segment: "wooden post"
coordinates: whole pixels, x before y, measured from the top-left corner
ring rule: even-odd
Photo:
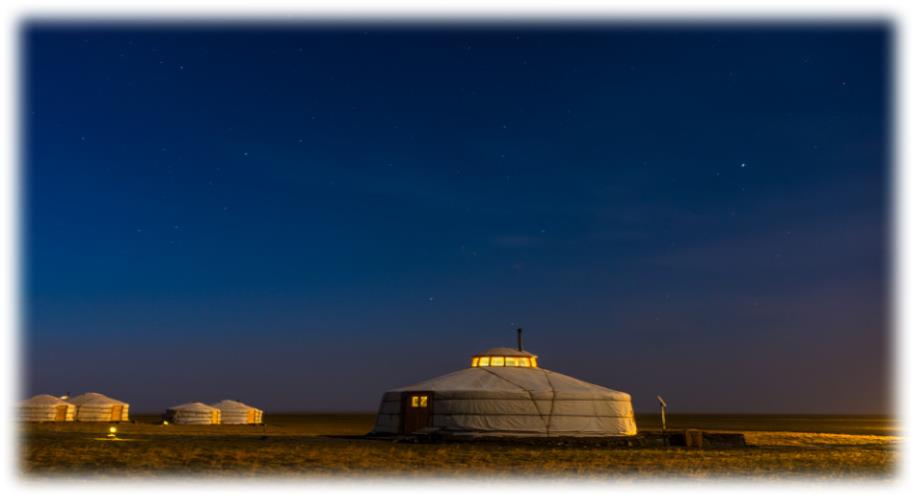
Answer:
[[[666,430],[666,414],[667,404],[662,397],[658,395],[657,398],[660,404],[660,409],[661,431],[663,434]]]

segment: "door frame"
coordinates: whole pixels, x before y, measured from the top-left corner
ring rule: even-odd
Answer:
[[[410,407],[409,403],[412,396],[428,396],[428,401],[427,412],[428,418],[427,427],[431,427],[433,424],[434,406],[434,393],[431,391],[410,391],[401,393],[400,421],[398,430],[400,434],[411,434],[406,432],[406,419],[407,411]]]

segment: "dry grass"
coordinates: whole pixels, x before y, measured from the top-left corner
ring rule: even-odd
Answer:
[[[790,432],[782,420],[780,429],[746,432],[747,441],[756,447],[724,450],[651,449],[483,444],[400,444],[383,441],[335,438],[322,436],[363,434],[371,428],[373,417],[369,415],[275,415],[267,418],[267,426],[163,426],[142,422],[118,425],[118,435],[126,441],[116,442],[95,440],[106,435],[108,424],[70,424],[24,425],[22,469],[27,476],[162,476],[199,475],[256,477],[297,476],[371,476],[525,477],[646,478],[664,477],[713,478],[726,477],[781,478],[798,477],[823,479],[891,476],[896,462],[898,437],[884,435]],[[856,430],[854,422],[848,420],[847,430]],[[735,427],[725,421],[723,427]]]

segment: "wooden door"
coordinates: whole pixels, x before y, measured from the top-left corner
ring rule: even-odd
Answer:
[[[55,416],[55,421],[66,421],[68,406],[66,405],[60,405],[56,407]]]
[[[407,392],[402,395],[401,413],[402,425],[401,432],[405,434],[410,434],[432,425],[432,394],[429,392]]]
[[[247,412],[247,423],[250,424],[254,424],[255,422],[255,415],[256,413],[254,409],[249,409]]]
[[[114,405],[112,408],[111,420],[114,421],[121,421],[123,405]]]

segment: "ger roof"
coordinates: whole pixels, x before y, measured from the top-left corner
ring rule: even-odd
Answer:
[[[47,394],[39,394],[22,402],[23,405],[28,406],[37,406],[52,405],[71,404],[57,397]]]
[[[244,410],[252,409],[256,409],[255,407],[245,404],[239,401],[226,399],[216,403],[212,404],[213,407],[220,409],[246,409]]]
[[[218,410],[218,408],[213,407],[200,402],[192,402],[174,406],[168,409],[177,411],[179,410],[190,411],[210,412],[208,411]]]
[[[69,402],[76,405],[81,405],[91,403],[98,404],[128,405],[125,402],[111,398],[103,394],[94,392],[88,392],[68,399]]]
[[[458,393],[471,393],[475,396],[496,397],[500,395],[518,395],[526,397],[549,398],[630,400],[630,394],[590,383],[559,373],[545,369],[528,367],[474,367],[460,370],[408,386],[391,390],[388,392],[426,391]]]

